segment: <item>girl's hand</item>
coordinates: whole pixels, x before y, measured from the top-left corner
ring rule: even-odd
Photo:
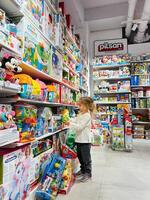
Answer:
[[[65,122],[64,125],[69,126],[70,124],[69,120],[68,122]]]

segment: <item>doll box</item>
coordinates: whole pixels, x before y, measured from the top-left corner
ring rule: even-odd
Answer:
[[[17,128],[12,128],[8,129],[0,130],[0,146],[2,146],[6,145],[10,143],[19,141],[19,131],[18,133]]]
[[[29,180],[28,175],[30,167],[30,153],[29,146],[26,146],[21,149],[15,149],[14,151],[6,149],[1,150],[0,153],[0,184],[3,184],[4,195],[3,196],[3,200],[17,199],[24,200],[29,190]]]

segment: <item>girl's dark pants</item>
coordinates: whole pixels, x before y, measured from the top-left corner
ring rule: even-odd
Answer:
[[[77,145],[77,154],[80,164],[81,172],[84,174],[88,175],[90,178],[92,175],[92,166],[91,155],[90,150],[91,152],[91,143],[76,143]]]

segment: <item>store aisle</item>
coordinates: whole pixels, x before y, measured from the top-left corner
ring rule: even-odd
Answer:
[[[76,183],[73,187],[68,195],[64,196],[59,196],[57,200],[150,200],[150,188],[149,190],[150,183],[150,148],[149,141],[143,140],[138,140],[134,142],[134,149],[133,153],[117,152],[113,151],[107,147],[100,148],[98,147],[94,147],[92,152],[93,156],[93,178],[91,182],[85,183]]]

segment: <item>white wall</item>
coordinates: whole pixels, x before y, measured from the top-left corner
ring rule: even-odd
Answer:
[[[139,44],[136,44],[128,45],[128,53],[134,55],[139,55],[145,53],[149,53],[150,51],[150,43],[143,43]]]
[[[115,39],[122,38],[122,29],[120,28],[121,29],[106,30],[102,31],[92,32],[90,34],[90,41],[89,48],[90,46],[89,51],[90,55],[90,59],[92,59],[94,55],[94,41],[96,40],[100,40]]]

